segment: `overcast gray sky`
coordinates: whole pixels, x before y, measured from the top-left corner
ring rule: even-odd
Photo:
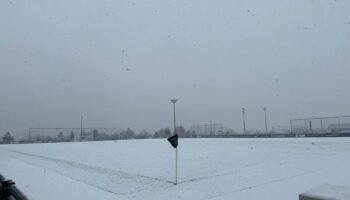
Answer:
[[[350,60],[350,0],[217,0],[213,1],[197,0],[138,0],[128,1],[106,0],[62,0],[58,1],[44,0],[29,1],[23,0],[1,0],[0,8],[0,130],[15,129],[25,129],[29,127],[80,127],[80,116],[84,115],[84,127],[117,127],[151,131],[172,125],[172,107],[169,98],[180,98],[177,107],[178,124],[187,127],[193,124],[222,123],[227,127],[242,131],[241,106],[247,109],[247,128],[264,130],[262,107],[268,107],[269,126],[288,125],[291,118],[350,114],[350,94],[349,90]]]

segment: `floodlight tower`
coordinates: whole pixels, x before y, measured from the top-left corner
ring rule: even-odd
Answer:
[[[265,117],[265,124],[266,134],[268,134],[267,121],[267,117],[266,113],[267,109],[265,106],[263,109]]]
[[[83,133],[83,116],[81,114],[81,132],[80,134],[82,137]]]
[[[178,148],[176,146],[176,154],[175,161],[176,159],[175,164],[175,185],[177,185],[178,169]],[[172,100],[170,100],[172,104],[173,102],[174,110],[174,135],[176,135],[176,109],[175,105],[178,100],[179,99],[171,99]]]
[[[243,119],[244,133],[245,135],[246,133],[246,129],[245,116],[245,111],[246,113],[245,108],[242,108]]]

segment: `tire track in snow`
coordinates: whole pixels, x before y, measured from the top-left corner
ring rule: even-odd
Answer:
[[[104,191],[118,195],[127,196],[146,190],[152,190],[152,188],[166,188],[172,185],[173,183],[167,180],[140,175],[137,175],[121,171],[118,171],[106,168],[84,164],[71,161],[58,159],[19,151],[4,149],[2,149],[12,153],[13,157],[25,163],[51,170],[76,181],[86,184]]]
[[[295,178],[310,174],[315,173],[322,170],[323,169],[317,169],[319,170],[310,171],[294,175],[277,179],[272,180],[268,181],[253,185],[244,187],[233,191],[222,194],[214,195],[209,197],[203,198],[200,200],[204,200],[217,198],[228,195],[244,191],[253,189],[272,184],[284,181]]]
[[[328,165],[321,168],[304,172],[289,176],[280,178],[278,178],[268,181],[244,187],[225,193],[214,195],[204,198],[200,199],[202,200],[218,198],[224,196],[249,190],[261,187],[262,186],[268,185],[296,178],[318,172],[326,169],[330,167],[329,165]],[[326,158],[333,158],[339,156],[346,155],[346,153],[350,151],[350,148],[347,149],[341,152],[335,153],[325,154],[321,154],[308,159],[299,159],[299,161],[304,161],[304,162],[308,161],[321,159]],[[210,176],[210,177],[199,178],[199,180],[201,180],[209,178],[233,174],[229,172],[228,173]],[[292,162],[282,162],[284,163],[280,163],[280,165],[284,165],[284,166],[289,164]],[[192,180],[195,181],[197,180]]]
[[[315,157],[304,159],[306,158],[298,159],[293,161],[289,161],[280,163],[276,163],[279,164],[281,166],[285,166],[290,164],[292,163],[293,165],[296,161],[301,162],[307,161],[320,159],[323,158],[337,156],[343,154],[345,154],[345,152],[341,152],[343,153],[336,153],[326,154],[321,154],[314,156]],[[206,176],[195,178],[190,179],[178,182],[181,183],[186,183],[199,181],[214,178],[229,175],[237,173],[239,173],[239,171],[235,170],[233,171],[228,171],[223,173],[219,173],[208,176]],[[255,167],[254,168],[260,165],[265,165],[270,163],[262,163],[264,164],[259,163],[259,164],[247,167],[247,168],[244,168],[244,170],[251,167]],[[345,150],[346,152],[349,151],[350,151],[350,148]],[[241,169],[240,171],[242,171]]]
[[[133,174],[126,172],[121,171],[119,170],[117,171],[112,169],[96,166],[80,163],[72,161],[65,160],[53,158],[45,156],[27,153],[19,151],[11,150],[7,150],[6,148],[6,151],[10,151],[16,153],[22,154],[28,156],[34,157],[55,162],[66,163],[64,164],[71,165],[77,167],[98,171],[103,172],[120,173],[127,174],[131,176],[135,176],[145,178],[168,183],[174,183],[165,179],[158,178],[146,176],[145,175]]]

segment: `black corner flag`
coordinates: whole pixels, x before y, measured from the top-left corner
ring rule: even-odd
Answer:
[[[176,134],[172,136],[167,139],[174,148],[177,148],[178,144],[178,135]]]

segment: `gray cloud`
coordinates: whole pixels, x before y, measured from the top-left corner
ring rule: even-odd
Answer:
[[[344,0],[332,1],[287,0],[251,1],[159,1],[94,1],[29,1],[13,0],[0,2],[0,89],[1,93],[0,108],[0,129],[36,127],[66,127],[79,126],[80,116],[84,115],[86,126],[133,128],[151,130],[166,126],[171,127],[172,120],[171,115],[172,109],[169,98],[178,97],[178,122],[183,125],[220,122],[236,130],[241,130],[241,107],[247,108],[247,124],[249,129],[264,129],[262,107],[268,107],[269,125],[287,125],[291,118],[345,114],[350,114],[348,90],[350,31],[349,16],[350,2]]]

